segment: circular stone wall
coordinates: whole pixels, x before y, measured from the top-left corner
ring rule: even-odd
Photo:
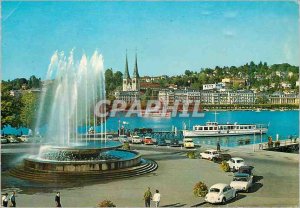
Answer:
[[[139,165],[141,162],[141,156],[138,152],[125,150],[115,150],[117,151],[121,151],[130,153],[135,155],[133,157],[126,159],[99,160],[83,161],[59,161],[47,160],[43,160],[36,158],[24,158],[24,167],[39,171],[54,172],[92,172],[90,171],[99,172],[127,168]]]

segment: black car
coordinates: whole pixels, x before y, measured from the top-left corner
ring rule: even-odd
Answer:
[[[220,153],[218,156],[214,157],[213,156],[213,161],[216,163],[221,163],[223,161],[227,161],[231,159],[231,155],[229,154],[224,154]]]
[[[180,147],[179,141],[176,139],[171,139],[170,142],[170,146],[173,147]]]
[[[238,173],[245,173],[246,174],[253,175],[252,170],[253,172],[254,167],[252,166],[241,166],[238,171]]]

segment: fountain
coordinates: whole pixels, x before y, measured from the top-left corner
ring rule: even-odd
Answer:
[[[94,112],[94,108],[98,101],[105,99],[105,85],[103,63],[102,56],[96,51],[90,59],[84,54],[78,63],[74,63],[74,55],[72,50],[70,56],[66,57],[64,53],[55,52],[52,57],[47,73],[46,80],[40,99],[40,103],[37,115],[36,129],[43,125],[47,125],[47,130],[43,139],[43,144],[40,148],[38,155],[34,155],[24,158],[22,166],[12,170],[11,175],[25,179],[51,182],[61,180],[69,180],[81,178],[95,179],[100,180],[101,178],[126,177],[143,174],[154,170],[158,167],[154,161],[144,160],[138,152],[132,151],[126,151],[119,148],[123,145],[117,141],[108,141],[106,138],[106,118],[97,118]],[[84,129],[84,133],[80,133],[78,129]],[[88,133],[90,129],[94,129],[92,133]],[[99,134],[100,138],[96,138]]]

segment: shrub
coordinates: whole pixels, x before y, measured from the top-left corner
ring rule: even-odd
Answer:
[[[279,147],[280,145],[280,141],[279,140],[275,142],[275,147]]]
[[[229,164],[225,161],[222,161],[221,165],[220,163],[221,169],[225,172],[229,172],[230,170]]]
[[[116,205],[112,202],[108,200],[103,200],[105,201],[101,201],[98,205],[98,207],[116,207]]]
[[[196,152],[194,151],[190,151],[187,153],[187,157],[190,159],[195,159],[196,157]]]
[[[122,147],[122,149],[126,150],[130,150],[130,146],[128,142],[125,142]]]
[[[208,189],[207,187],[205,183],[204,185],[204,183],[200,181],[201,182],[196,183],[193,189],[193,192],[194,196],[199,197],[206,197],[204,196],[208,193]]]

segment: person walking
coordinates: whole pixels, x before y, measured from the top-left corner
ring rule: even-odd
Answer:
[[[10,197],[11,205],[12,207],[16,207],[16,202],[15,195],[15,191],[13,191],[11,196]]]
[[[3,207],[8,207],[9,197],[8,198],[8,193],[7,194],[6,192],[2,198],[2,203]]]
[[[60,192],[57,192],[56,196],[55,197],[56,207],[61,207],[60,196]]]
[[[153,196],[153,200],[155,203],[155,207],[159,207],[160,200],[161,194],[160,196],[159,190],[156,190],[156,192]]]
[[[150,207],[150,202],[152,198],[152,194],[150,190],[150,188],[149,186],[147,190],[144,194],[145,207]]]
[[[218,140],[217,145],[217,151],[220,152],[220,142]]]

